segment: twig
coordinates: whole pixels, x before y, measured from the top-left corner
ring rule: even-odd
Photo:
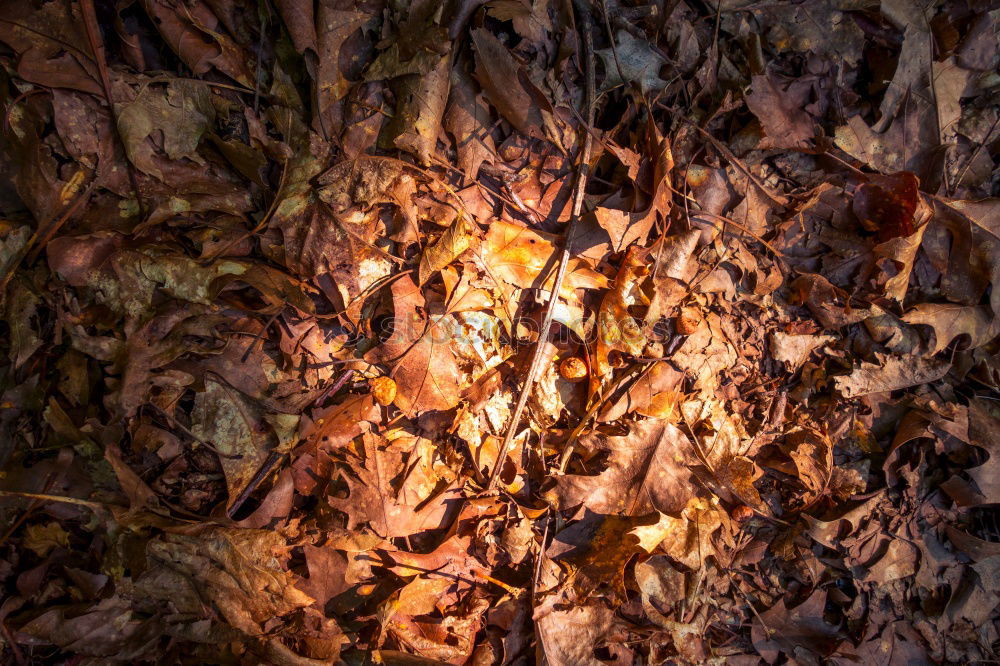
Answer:
[[[602,407],[631,380],[633,385],[639,381],[651,371],[655,364],[650,362],[639,373],[635,374],[630,373],[623,376],[607,394],[605,398],[596,400],[568,437],[560,458],[558,469],[558,474],[565,474],[567,468],[575,448],[576,441]]]
[[[587,115],[582,152],[574,190],[572,213],[562,250],[559,264],[528,372],[493,470],[487,488],[491,493],[496,487],[503,464],[517,431],[522,413],[532,389],[544,355],[544,350],[554,318],[556,306],[569,262],[572,243],[582,209],[585,189],[589,170],[589,163],[593,142],[589,127],[593,125],[594,111],[595,70],[591,19],[589,9],[583,2],[575,2],[583,34]]]
[[[73,504],[97,510],[103,509],[107,507],[115,507],[120,505],[108,503],[85,500],[77,498],[39,493],[15,491],[0,490],[0,496],[7,497],[14,497],[38,500],[45,502],[55,502]]]
[[[1000,120],[1000,115],[993,121],[993,122],[990,128],[986,134],[982,142],[981,141],[971,155],[961,173],[953,183],[952,194],[954,189],[960,186],[966,174],[982,149],[989,141]]]
[[[710,133],[694,121],[680,116],[679,120],[691,126],[704,136],[723,157],[745,174],[752,183],[766,196],[775,203],[783,207],[788,205],[788,198],[768,187],[722,142],[717,139]]]
[[[103,91],[107,102],[115,134],[127,154],[125,143],[118,126],[104,44],[93,0],[81,0],[80,5],[85,32],[94,57]],[[126,165],[130,183],[135,195],[140,214],[145,215],[145,208],[138,184],[135,171],[132,162],[126,159]]]
[[[78,210],[82,205],[88,201],[96,183],[96,178],[71,202],[55,220],[33,238],[32,248],[26,257],[29,264],[34,262],[50,240],[58,231]]]
[[[232,519],[249,497],[257,488],[264,479],[267,478],[277,465],[287,457],[287,453],[279,453],[272,451],[253,477],[244,488],[230,506],[226,513],[229,518]]]

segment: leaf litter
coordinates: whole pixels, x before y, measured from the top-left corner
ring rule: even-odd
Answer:
[[[446,3],[48,0],[0,7],[3,119],[0,192],[0,651],[9,663],[525,664],[672,663],[963,663],[996,661],[1000,635],[1000,468],[1000,168],[997,163],[998,12],[992,3],[806,0],[798,3],[496,0]]]

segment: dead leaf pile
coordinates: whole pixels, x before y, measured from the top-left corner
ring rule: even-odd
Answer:
[[[2,128],[0,177],[0,650],[4,663],[254,663],[297,664],[965,663],[997,661],[1000,628],[1000,178],[997,105],[1000,15],[994,3],[806,0],[793,3],[498,0],[464,2],[148,0],[41,0],[0,6]]]

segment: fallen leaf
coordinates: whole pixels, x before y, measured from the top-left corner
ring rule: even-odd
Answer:
[[[34,552],[40,557],[46,557],[52,549],[60,547],[69,548],[69,534],[56,522],[51,522],[44,525],[37,524],[29,525],[25,530],[23,545]]]
[[[207,380],[205,384],[205,390],[196,394],[192,417],[191,430],[195,437],[220,452],[220,462],[225,473],[229,497],[227,508],[234,502],[266,459],[271,445],[266,435],[267,429],[258,408],[233,389],[215,381]]]
[[[877,363],[864,362],[847,376],[832,378],[837,391],[849,398],[907,388],[939,380],[946,375],[951,366],[949,362],[931,359],[909,358],[898,356],[885,356]]]
[[[620,29],[614,36],[615,46],[596,51],[596,55],[601,59],[605,73],[605,78],[601,88],[607,90],[628,83],[635,83],[642,93],[655,93],[662,90],[668,82],[660,78],[660,71],[667,63],[659,53],[651,47],[649,43],[635,37],[629,32]]]
[[[414,154],[423,165],[429,165],[436,152],[438,137],[442,130],[441,122],[445,112],[450,84],[451,58],[445,55],[429,72],[423,75],[414,74],[398,78],[395,83],[397,102],[395,115],[385,129],[393,139],[394,146]]]
[[[780,652],[790,655],[798,654],[800,650],[822,657],[833,653],[840,641],[840,633],[836,627],[826,622],[823,612],[827,597],[826,590],[816,589],[804,602],[789,609],[783,598],[774,606],[761,614],[753,621],[752,634],[754,646],[768,663],[775,663]]]
[[[172,160],[186,158],[203,165],[205,160],[196,152],[201,140],[214,124],[215,111],[209,98],[210,94],[207,86],[199,82],[176,81],[171,83],[163,90],[151,85],[141,87],[133,101],[116,105],[117,126],[130,161],[142,171],[163,180],[165,176],[154,160],[154,144],[147,138],[155,132],[162,134],[162,147],[167,157]]]
[[[368,355],[371,361],[392,364],[392,376],[397,385],[396,406],[409,413],[431,409],[450,409],[459,403],[462,385],[458,361],[452,349],[456,329],[448,325],[451,316],[436,317],[419,313],[425,304],[420,289],[409,275],[394,282],[391,288],[395,307],[391,337]]]
[[[770,350],[775,360],[782,362],[789,371],[797,371],[809,359],[813,352],[825,345],[835,342],[837,338],[833,336],[788,334],[778,331],[771,333],[770,344]]]
[[[719,509],[703,498],[694,497],[689,500],[687,505],[678,517],[661,514],[658,521],[651,525],[643,525],[633,528],[630,533],[639,539],[639,545],[648,553],[660,548],[678,562],[694,570],[701,569],[706,559],[715,554],[715,549],[711,546],[714,533],[722,526],[723,520]]]
[[[985,306],[968,306],[942,303],[938,304],[925,303],[916,305],[901,318],[906,323],[931,327],[934,333],[934,341],[927,351],[928,355],[936,354],[944,349],[961,336],[968,336],[968,348],[973,349],[986,344],[1000,334],[1000,321]]]
[[[792,149],[806,147],[811,143],[815,133],[815,123],[811,116],[803,109],[809,89],[803,89],[800,85],[795,92],[783,86],[777,75],[772,72],[753,76],[751,82],[751,91],[745,98],[747,105],[760,122],[766,135],[770,140],[769,145],[778,148]]]
[[[421,257],[418,276],[420,285],[424,284],[436,273],[463,254],[472,244],[475,237],[473,228],[463,215],[459,215],[449,228],[431,245],[427,247]]]
[[[194,4],[192,8],[177,7],[171,3],[158,0],[143,0],[142,5],[149,17],[156,26],[164,40],[195,75],[205,74],[213,67],[248,88],[253,88],[253,76],[249,68],[247,55],[224,31],[217,18],[207,5]]]
[[[483,127],[490,117],[488,108],[481,100],[474,87],[474,82],[461,66],[457,65],[451,69],[451,81],[450,96],[443,121],[445,129],[452,135],[456,145],[459,167],[468,179],[473,180],[477,178],[480,167],[484,162],[493,162],[496,151],[493,136]]]
[[[690,476],[688,461],[691,454],[689,441],[677,427],[661,420],[645,420],[633,425],[629,435],[605,437],[598,435],[587,436],[586,446],[608,451],[609,459],[603,471],[593,476],[572,474],[556,477],[545,495],[559,510],[568,510],[583,505],[596,513],[632,516],[647,515],[654,512],[671,513],[682,511],[691,496],[691,489],[685,485]]]
[[[542,130],[543,121],[540,109],[522,82],[517,64],[510,53],[493,34],[481,27],[472,31],[472,38],[475,48],[476,76],[490,102],[504,118],[525,135],[540,138],[544,137]]]

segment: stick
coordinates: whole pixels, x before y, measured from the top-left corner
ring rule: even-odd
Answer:
[[[585,188],[589,170],[589,163],[592,147],[592,136],[589,130],[594,121],[595,73],[592,30],[590,12],[584,2],[574,2],[580,19],[584,48],[586,99],[587,114],[582,153],[573,194],[573,208],[555,279],[530,366],[509,426],[487,486],[487,492],[495,490],[503,463],[511,447],[528,397],[532,390],[544,354],[543,350],[554,319],[555,309],[568,266],[573,239],[582,209]]]
[[[106,59],[106,52],[93,0],[81,0],[80,5],[85,32],[97,66],[101,85],[107,102],[114,132],[124,150],[126,149],[125,142],[117,123],[117,113],[115,108],[109,71]],[[135,195],[140,214],[144,215],[146,211],[135,171],[132,162],[126,158],[126,165],[130,183]]]

